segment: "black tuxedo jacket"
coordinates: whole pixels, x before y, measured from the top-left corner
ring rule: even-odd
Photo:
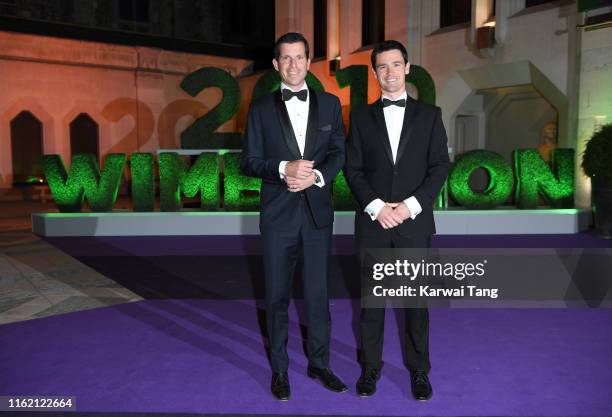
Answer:
[[[397,231],[403,236],[430,235],[435,233],[433,206],[447,175],[450,166],[447,148],[447,138],[441,118],[440,108],[408,98],[406,105],[404,119],[395,164],[393,161],[391,147],[387,132],[381,99],[368,106],[362,106],[351,113],[351,124],[347,143],[345,173],[346,179],[359,205],[355,221],[355,234],[365,236],[374,236],[385,231],[377,221],[372,221],[369,215],[364,212],[365,207],[378,197],[386,202],[400,202],[413,195],[417,199],[423,210],[414,220],[408,219],[397,227]]]
[[[301,156],[285,104],[282,99],[280,90],[260,98],[252,103],[249,111],[243,145],[241,168],[246,175],[262,179],[260,194],[260,228],[276,230],[294,230],[300,226],[301,219],[295,215],[301,198],[305,198],[316,227],[322,228],[333,224],[332,184],[335,177],[343,166],[345,158],[345,138],[340,103],[337,97],[330,94],[309,89],[309,111],[304,153]],[[289,192],[286,185],[279,175],[279,165],[282,160],[290,161],[298,159],[314,160],[314,168],[320,171],[325,182],[325,187],[312,186],[300,193]]]

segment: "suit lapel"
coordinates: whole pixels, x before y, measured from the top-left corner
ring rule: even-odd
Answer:
[[[318,127],[319,124],[318,119],[319,112],[318,101],[316,93],[311,89],[309,89],[309,106],[307,128],[305,140],[304,153],[304,159],[309,159],[313,153],[315,143],[316,143]]]
[[[413,100],[409,97],[407,97],[405,110],[403,122],[398,149],[396,157],[396,164],[399,162],[405,150],[410,138],[413,128],[414,124],[414,120],[416,113],[416,107]]]
[[[389,138],[384,117],[383,108],[381,100],[380,99],[373,103],[371,108],[377,127],[377,131],[384,133],[383,147],[388,157],[390,164],[394,165],[391,147]]]
[[[298,144],[294,133],[286,107],[282,97],[280,89],[274,93],[275,97],[274,101],[283,136],[290,152],[295,159],[301,159],[302,157],[300,153]]]

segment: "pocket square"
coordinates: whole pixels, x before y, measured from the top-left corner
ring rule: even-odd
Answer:
[[[324,126],[323,126],[318,129],[320,131],[330,131],[331,129],[331,124],[329,124]]]

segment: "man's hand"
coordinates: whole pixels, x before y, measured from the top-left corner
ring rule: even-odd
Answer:
[[[404,220],[395,210],[399,203],[386,203],[379,212],[376,219],[381,225],[385,229],[389,229],[397,226],[401,224]]]
[[[408,207],[405,202],[400,202],[398,203],[386,203],[389,205],[393,207],[394,208],[394,212],[401,218],[402,222],[410,218],[411,217],[411,213]]]
[[[292,176],[288,176],[285,178],[287,185],[288,191],[293,192],[299,192],[303,190],[308,188],[314,184],[316,177],[313,171],[309,176],[303,179],[299,179]]]
[[[295,160],[287,163],[285,167],[285,175],[288,177],[292,177],[298,179],[305,179],[312,175],[313,171],[314,161],[304,160]]]

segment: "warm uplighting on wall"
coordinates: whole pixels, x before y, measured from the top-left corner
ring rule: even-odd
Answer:
[[[341,58],[342,57],[338,56],[334,59],[330,60],[329,64],[329,68],[330,76],[335,76],[336,71],[340,70],[340,64]]]
[[[477,38],[476,46],[479,50],[493,48],[495,43],[495,27],[496,23],[494,18],[493,18],[483,23],[483,26],[479,27],[476,32]]]

